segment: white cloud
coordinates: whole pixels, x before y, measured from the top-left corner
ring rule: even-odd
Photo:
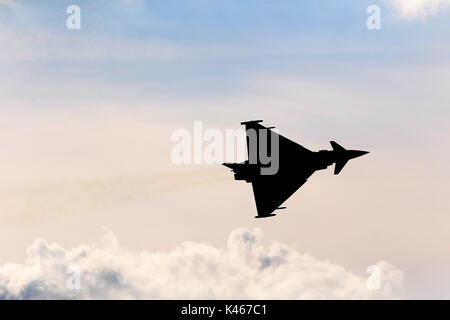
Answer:
[[[396,11],[396,15],[401,18],[407,19],[424,18],[430,16],[435,15],[442,9],[450,5],[450,0],[386,0],[387,3]]]
[[[108,247],[97,247],[84,245],[71,249],[66,249],[57,244],[38,239],[27,250],[27,260],[25,264],[16,264],[10,263],[0,266],[0,299],[54,299],[58,298],[95,299],[111,298],[124,299],[177,299],[215,298],[232,299],[238,298],[249,299],[277,299],[342,298],[359,299],[382,298],[400,298],[403,281],[403,273],[385,262],[378,263],[382,273],[381,290],[369,290],[366,286],[366,278],[355,275],[336,264],[325,261],[320,261],[307,254],[301,254],[294,247],[274,242],[269,245],[261,245],[261,233],[258,229],[252,232],[242,228],[233,231],[230,235],[225,250],[208,244],[185,242],[170,252],[132,252],[121,249],[111,232],[107,237],[112,244]],[[66,285],[69,276],[66,271],[69,265],[75,265],[81,268],[81,290],[69,290]]]

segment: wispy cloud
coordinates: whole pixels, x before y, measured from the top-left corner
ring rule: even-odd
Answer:
[[[430,16],[436,15],[441,10],[449,6],[450,6],[450,0],[386,0],[387,3],[396,11],[396,15],[401,18],[408,19],[424,18]]]
[[[38,239],[27,250],[27,262],[23,264],[8,263],[0,267],[0,299],[63,299],[67,298],[86,299],[174,299],[178,298],[187,299],[205,298],[216,299],[278,299],[282,298],[299,299],[330,298],[345,299],[395,298],[400,296],[403,283],[403,273],[386,262],[377,263],[382,273],[382,284],[380,290],[369,290],[366,285],[366,279],[356,275],[333,263],[318,260],[307,254],[302,254],[292,247],[284,244],[275,242],[265,247],[261,242],[262,237],[260,230],[251,231],[241,228],[231,232],[225,250],[203,243],[185,242],[170,252],[133,252],[120,249],[117,240],[109,230],[106,239],[111,244],[105,248],[84,245],[71,249],[66,249],[57,244]],[[68,289],[66,284],[68,279],[67,268],[74,265],[80,268],[80,289]]]
[[[18,5],[15,1],[11,0],[0,0],[0,5],[14,6],[18,6]]]

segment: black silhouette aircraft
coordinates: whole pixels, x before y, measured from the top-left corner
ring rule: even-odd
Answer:
[[[235,180],[243,180],[252,184],[258,215],[254,218],[264,218],[276,215],[271,213],[278,209],[286,209],[279,206],[299,189],[315,171],[324,169],[335,163],[334,174],[338,175],[349,160],[367,154],[369,151],[348,150],[333,141],[329,141],[333,150],[322,150],[314,152],[282,136],[266,127],[260,124],[261,120],[255,120],[240,123],[246,127],[247,139],[247,148],[249,159],[241,163],[223,163],[223,165],[231,169],[234,174]],[[269,157],[271,164],[266,162]],[[278,144],[278,149],[274,143]],[[264,154],[268,156],[262,158]]]

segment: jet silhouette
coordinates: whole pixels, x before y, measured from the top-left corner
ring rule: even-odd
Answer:
[[[338,175],[349,160],[365,155],[369,151],[347,150],[334,141],[330,141],[333,150],[321,150],[317,152],[312,151],[284,137],[264,126],[259,124],[263,120],[255,120],[240,123],[246,127],[247,139],[247,148],[249,159],[241,163],[223,163],[223,165],[231,169],[234,174],[235,180],[244,180],[248,183],[252,183],[253,191],[258,215],[254,218],[264,218],[274,216],[273,211],[287,208],[279,206],[284,202],[302,186],[315,171],[324,169],[335,163],[334,174]],[[271,166],[260,159],[260,151],[263,144],[267,145],[265,154],[270,155],[272,162],[278,155],[278,170],[271,174],[264,174],[262,169]],[[278,142],[278,151],[272,146],[273,142],[272,137]]]

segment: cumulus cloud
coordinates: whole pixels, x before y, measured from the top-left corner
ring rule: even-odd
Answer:
[[[288,299],[332,298],[343,299],[400,298],[403,281],[403,273],[386,262],[378,263],[381,273],[381,290],[369,290],[366,285],[366,279],[356,275],[333,263],[318,260],[307,254],[300,253],[291,246],[275,242],[265,246],[261,242],[262,235],[259,229],[252,231],[241,228],[231,232],[226,248],[219,248],[209,244],[190,242],[185,242],[171,252],[134,252],[121,249],[112,232],[105,237],[111,244],[107,246],[93,246],[83,245],[70,249],[66,249],[57,244],[38,239],[27,250],[27,260],[25,264],[8,263],[0,267],[0,299],[200,299]],[[69,289],[68,281],[73,281],[74,274],[69,273],[78,268],[80,272],[80,289]]]
[[[396,12],[396,16],[406,19],[424,18],[430,16],[435,15],[442,9],[450,5],[450,0],[385,0]]]

